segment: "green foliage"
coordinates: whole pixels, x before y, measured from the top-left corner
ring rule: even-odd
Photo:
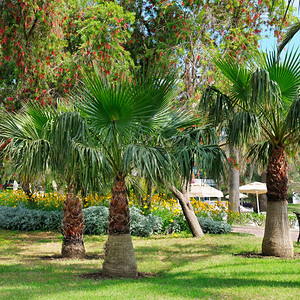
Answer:
[[[93,235],[106,234],[108,229],[108,218],[109,210],[107,207],[103,206],[93,206],[83,210],[84,222],[85,225],[84,234]]]
[[[198,220],[202,229],[204,233],[219,234],[223,234],[230,233],[232,229],[230,224],[220,221],[214,221],[213,219],[209,218],[207,218],[199,217]]]
[[[130,214],[131,220],[130,224],[131,234],[137,236],[148,236],[154,233],[156,234],[161,232],[162,228],[162,219],[154,215],[150,215],[146,216],[142,214],[141,210],[138,209],[134,207],[133,207],[131,208],[130,209]]]
[[[44,211],[24,208],[26,207],[20,206],[14,207],[0,206],[0,227],[6,229],[12,230],[29,231],[40,230],[45,231],[61,229],[62,219],[62,211]],[[158,216],[152,215],[144,216],[140,210],[134,207],[130,209],[131,221],[131,234],[135,236],[148,236],[152,234],[156,234],[162,232],[162,220]],[[103,206],[96,206],[83,209],[83,213],[85,221],[85,227],[84,234],[92,235],[97,234],[106,234],[108,227],[108,217],[109,211],[107,207]]]
[[[28,231],[43,230],[41,231],[57,230],[61,230],[62,218],[62,211],[45,211],[25,208],[23,205],[15,207],[0,206],[0,227],[6,229],[13,230]],[[130,226],[132,235],[145,237],[154,234],[164,233],[169,234],[180,232],[190,232],[188,225],[183,215],[170,217],[166,210],[160,213],[156,210],[155,214],[143,215],[140,209],[133,207],[130,210],[131,222]],[[108,229],[108,217],[109,211],[107,207],[103,206],[95,206],[83,209],[83,213],[85,221],[85,227],[84,234],[93,235],[106,234]],[[226,223],[212,220],[211,218],[206,218],[200,217],[198,219],[202,228],[205,233],[227,233],[231,231],[231,226]]]
[[[130,36],[129,24],[135,19],[133,13],[126,11],[115,1],[102,1],[94,2],[83,0],[40,1],[32,0],[8,0],[0,2],[0,79],[3,83],[0,90],[0,99],[7,109],[15,110],[20,108],[22,104],[30,99],[38,101],[43,104],[54,102],[59,97],[65,97],[82,78],[82,70],[97,61],[102,72],[114,79],[128,73],[129,68],[132,64],[129,53],[121,46]]]
[[[0,227],[5,229],[14,230],[26,231],[41,230],[46,230],[44,231],[60,229],[62,220],[62,212],[56,211],[52,211],[30,210],[21,206],[15,207],[0,206]]]

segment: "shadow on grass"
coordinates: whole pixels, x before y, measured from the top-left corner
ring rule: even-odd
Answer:
[[[115,291],[121,291],[123,298],[130,293],[129,299],[193,298],[235,298],[240,289],[248,299],[256,297],[259,289],[269,289],[271,297],[273,290],[277,291],[289,287],[295,294],[299,284],[295,279],[297,275],[297,268],[292,261],[269,260],[251,259],[236,257],[231,255],[240,251],[239,240],[234,244],[230,235],[225,237],[215,236],[201,240],[185,239],[169,239],[164,242],[158,241],[159,246],[150,239],[140,240],[136,243],[135,252],[138,264],[146,261],[148,265],[157,261],[161,262],[158,271],[159,276],[154,278],[144,278],[137,280],[126,279],[98,280],[94,278],[86,279],[79,275],[101,272],[101,262],[90,260],[71,260],[67,261],[55,260],[42,260],[35,255],[31,261],[21,260],[13,264],[1,262],[0,267],[1,280],[0,285],[0,299],[25,299],[40,298],[63,299],[70,295],[76,295],[84,291],[95,298],[103,297],[116,299]],[[8,244],[3,249],[17,255],[23,249],[18,243],[19,239],[14,239],[15,249],[10,249],[12,245]],[[38,242],[41,237],[33,235],[33,240],[21,235],[20,237],[29,243]],[[253,292],[247,294],[249,289]],[[60,241],[58,236],[56,242]],[[249,244],[253,241],[251,237]],[[27,259],[31,258],[27,254]],[[94,242],[94,238],[90,241]],[[223,293],[227,293],[224,297]]]
[[[272,273],[272,271],[245,271],[244,268],[247,263],[241,262],[229,265],[236,271],[232,274],[228,273],[226,275],[214,272],[209,272],[207,267],[193,272],[189,271],[171,273],[167,272],[161,273],[159,277],[151,278],[143,278],[139,280],[130,279],[98,280],[94,278],[88,279],[84,279],[79,275],[95,272],[95,268],[92,270],[81,265],[67,266],[63,269],[48,265],[42,266],[34,266],[29,270],[17,265],[1,269],[2,274],[5,279],[2,283],[3,290],[0,294],[12,297],[16,299],[30,299],[34,292],[34,297],[37,298],[44,296],[55,298],[57,293],[59,294],[64,291],[68,293],[73,293],[85,291],[100,296],[109,296],[109,290],[121,289],[126,286],[133,290],[138,289],[149,295],[149,300],[151,297],[159,299],[160,294],[164,298],[180,297],[207,298],[215,299],[220,298],[223,289],[243,289],[245,293],[249,289],[259,290],[261,288],[279,289],[284,288],[298,288],[298,282],[289,280],[268,279],[268,275],[284,275],[280,272]],[[7,280],[15,274],[22,280],[16,281],[11,286]],[[221,268],[226,270],[229,266],[224,263],[214,268]],[[124,295],[129,291],[124,290]]]

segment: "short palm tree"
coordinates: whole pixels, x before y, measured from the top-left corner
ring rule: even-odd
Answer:
[[[89,166],[89,171],[94,175],[96,167],[90,168],[92,162],[99,161],[99,157],[98,153],[93,152],[93,149],[88,147],[89,134],[86,124],[79,114],[80,113],[68,109],[56,110],[50,107],[40,107],[36,105],[28,105],[24,111],[16,115],[8,114],[0,126],[1,134],[1,139],[9,139],[10,142],[6,148],[6,152],[9,156],[12,169],[21,174],[26,174],[27,177],[35,178],[44,173],[49,169],[65,181],[67,186],[67,196],[64,204],[63,213],[63,236],[62,255],[66,257],[82,257],[85,253],[83,238],[84,223],[81,200],[77,196],[78,190],[80,185],[77,183],[85,181],[86,176],[85,167]]]
[[[286,152],[293,146],[299,146],[300,138],[299,132],[300,126],[300,101],[299,97],[300,79],[300,60],[299,51],[288,53],[282,61],[278,61],[275,52],[263,56],[263,63],[254,70],[247,66],[242,66],[231,59],[218,60],[217,65],[222,72],[231,82],[230,97],[215,89],[207,92],[207,96],[217,97],[231,106],[238,105],[241,111],[233,117],[233,126],[228,139],[233,143],[252,143],[251,154],[267,159],[267,216],[262,249],[264,255],[271,255],[285,257],[293,257],[293,244],[290,237],[287,210],[287,186],[288,180],[287,173]]]

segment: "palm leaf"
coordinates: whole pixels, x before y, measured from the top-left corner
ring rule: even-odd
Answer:
[[[284,48],[293,38],[300,30],[300,20],[297,22],[289,28],[284,38],[278,47],[278,57],[279,57],[281,53]]]

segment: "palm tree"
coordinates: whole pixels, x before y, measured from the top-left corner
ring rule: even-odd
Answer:
[[[174,140],[174,137],[179,130],[179,126],[186,127],[196,123],[185,115],[181,114],[181,121],[175,125],[172,116],[171,101],[174,94],[175,78],[174,74],[167,74],[159,69],[149,70],[145,73],[141,72],[131,81],[109,83],[95,67],[95,73],[85,77],[85,84],[77,97],[80,100],[78,106],[88,123],[91,133],[98,142],[99,151],[106,157],[108,173],[112,174],[113,180],[109,214],[109,220],[108,239],[106,243],[103,267],[103,274],[112,277],[137,277],[137,269],[130,232],[130,220],[125,180],[133,171],[137,173],[139,177],[144,177],[153,182],[171,183],[173,176],[173,166],[176,159],[179,165],[179,152],[187,158],[181,170],[186,170],[181,175],[187,182],[190,177],[193,161],[192,147],[179,142],[185,139]],[[177,157],[171,150],[177,141],[178,148]]]
[[[300,101],[299,97],[300,71],[299,53],[297,52],[287,53],[283,61],[277,61],[275,52],[263,56],[263,63],[255,70],[248,66],[242,66],[231,59],[218,60],[217,65],[221,71],[231,82],[229,97],[215,88],[212,94],[207,91],[207,97],[214,96],[231,106],[238,106],[240,111],[234,115],[232,130],[228,138],[233,143],[252,143],[251,153],[258,158],[267,160],[267,213],[265,231],[262,246],[263,255],[271,255],[283,257],[293,257],[293,244],[290,238],[286,203],[287,195],[287,185],[288,179],[287,175],[286,151],[294,145],[298,146],[300,141],[299,131],[300,127]]]
[[[239,212],[240,201],[239,196],[239,190],[240,174],[239,170],[236,166],[239,162],[240,150],[238,146],[230,142],[228,138],[232,129],[233,123],[232,121],[234,116],[238,111],[239,109],[237,105],[233,105],[229,102],[224,100],[224,96],[220,98],[219,90],[214,87],[210,87],[206,89],[201,98],[199,108],[205,111],[208,115],[208,119],[215,125],[219,132],[224,136],[222,141],[226,141],[229,147],[229,156],[230,160],[229,167],[229,203],[228,208],[230,212]],[[212,95],[216,95],[213,98]],[[230,97],[228,94],[226,97]],[[215,62],[218,64],[218,61]]]
[[[4,120],[0,125],[1,134],[1,138],[11,140],[6,148],[6,152],[10,158],[11,168],[21,174],[28,174],[27,177],[34,178],[46,172],[47,168],[51,170],[53,174],[60,176],[66,183],[67,187],[67,194],[63,210],[63,236],[62,255],[66,257],[82,257],[85,253],[83,239],[84,221],[82,213],[82,204],[77,195],[79,188],[79,183],[84,181],[86,176],[85,168],[89,167],[91,174],[96,178],[95,172],[96,166],[90,167],[92,163],[99,161],[99,153],[88,147],[89,135],[86,124],[78,112],[72,110],[60,107],[57,111],[50,107],[41,107],[31,104],[26,107],[25,111],[19,114],[8,114]]]
[[[217,137],[214,131],[203,117],[195,116],[188,110],[184,110],[177,112],[173,111],[170,115],[170,121],[164,126],[163,135],[168,143],[169,151],[172,156],[173,168],[173,174],[176,179],[177,185],[173,183],[166,184],[169,189],[178,200],[191,231],[194,237],[201,237],[204,235],[194,211],[189,196],[189,191],[194,163],[201,168],[205,170],[206,174],[212,178],[219,178],[223,173],[224,167],[224,153],[217,144]]]
[[[169,104],[172,98],[174,86],[174,76],[166,75],[161,71],[156,70],[150,73],[141,73],[131,81],[109,83],[95,67],[95,73],[86,76],[81,92],[78,96],[80,98],[79,107],[86,119],[93,136],[97,139],[99,151],[105,156],[108,165],[107,170],[112,176],[113,180],[109,213],[109,221],[108,238],[105,248],[105,256],[103,266],[103,274],[114,277],[137,277],[137,269],[130,232],[130,220],[128,202],[125,181],[126,177],[135,169],[139,176],[151,179],[152,181],[164,179],[171,176],[171,161],[168,153],[163,147],[147,145],[147,141],[155,136],[168,117]]]

